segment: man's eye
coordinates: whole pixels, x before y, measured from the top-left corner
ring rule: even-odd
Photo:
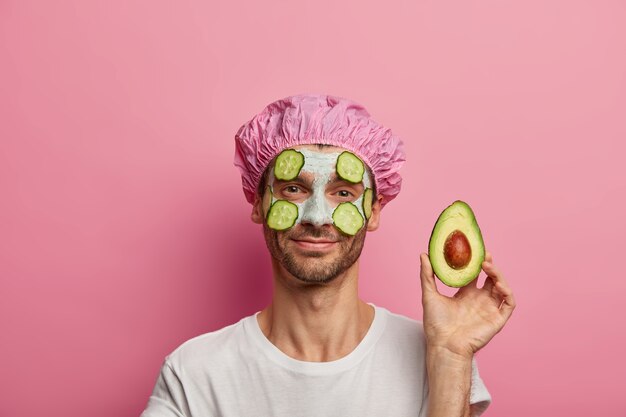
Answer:
[[[291,193],[296,193],[300,190],[299,187],[295,186],[287,186],[285,189],[286,192]]]
[[[341,190],[337,192],[340,197],[351,197],[352,195],[352,193],[346,190]]]

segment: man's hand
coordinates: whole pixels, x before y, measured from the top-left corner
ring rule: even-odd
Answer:
[[[491,254],[486,252],[485,261],[482,265],[482,269],[488,275],[482,288],[477,288],[477,278],[462,288],[452,297],[448,297],[438,292],[432,267],[426,253],[420,254],[421,264],[421,278],[423,313],[423,322],[426,339],[429,349],[442,349],[465,358],[469,358],[492,339],[503,327],[511,315],[516,305],[512,292],[500,271],[494,266]]]

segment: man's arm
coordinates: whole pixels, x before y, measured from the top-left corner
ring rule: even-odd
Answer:
[[[426,360],[429,388],[429,399],[428,416],[465,417],[470,417],[470,392],[472,359],[458,355],[441,348],[427,346],[427,355]]]
[[[430,403],[429,409],[429,416],[455,416],[470,417],[479,416],[486,409],[489,403],[489,399],[481,398],[481,402],[471,404],[472,384],[476,382],[471,376],[473,371],[472,366],[472,360],[457,357],[449,352],[435,352],[431,350],[427,355],[426,363],[428,372],[428,378],[430,389],[429,399]]]
[[[487,251],[482,268],[488,275],[482,288],[477,288],[476,280],[463,287],[452,297],[448,297],[438,292],[433,271],[427,254],[421,254],[421,271],[422,299],[424,314],[424,325],[427,347],[426,363],[429,383],[428,410],[428,417],[468,417],[470,413],[478,410],[471,410],[469,402],[471,387],[472,359],[474,354],[491,340],[503,327],[511,315],[516,304],[512,292],[499,270],[493,266],[491,254]]]

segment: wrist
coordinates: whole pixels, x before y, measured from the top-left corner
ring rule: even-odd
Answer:
[[[434,359],[438,362],[443,362],[443,363],[464,365],[472,361],[474,355],[471,350],[467,350],[449,347],[441,344],[427,343],[426,349],[427,359]]]

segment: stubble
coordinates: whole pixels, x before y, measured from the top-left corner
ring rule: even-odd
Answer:
[[[358,259],[363,249],[366,232],[365,226],[355,235],[350,237],[340,234],[337,229],[330,225],[319,227],[301,224],[290,230],[281,232],[270,229],[265,223],[263,227],[266,244],[272,257],[297,279],[305,283],[314,284],[326,284],[331,282],[352,266]],[[316,239],[325,238],[337,241],[338,248],[330,253],[290,249],[295,244],[290,239],[302,239],[307,237]]]

